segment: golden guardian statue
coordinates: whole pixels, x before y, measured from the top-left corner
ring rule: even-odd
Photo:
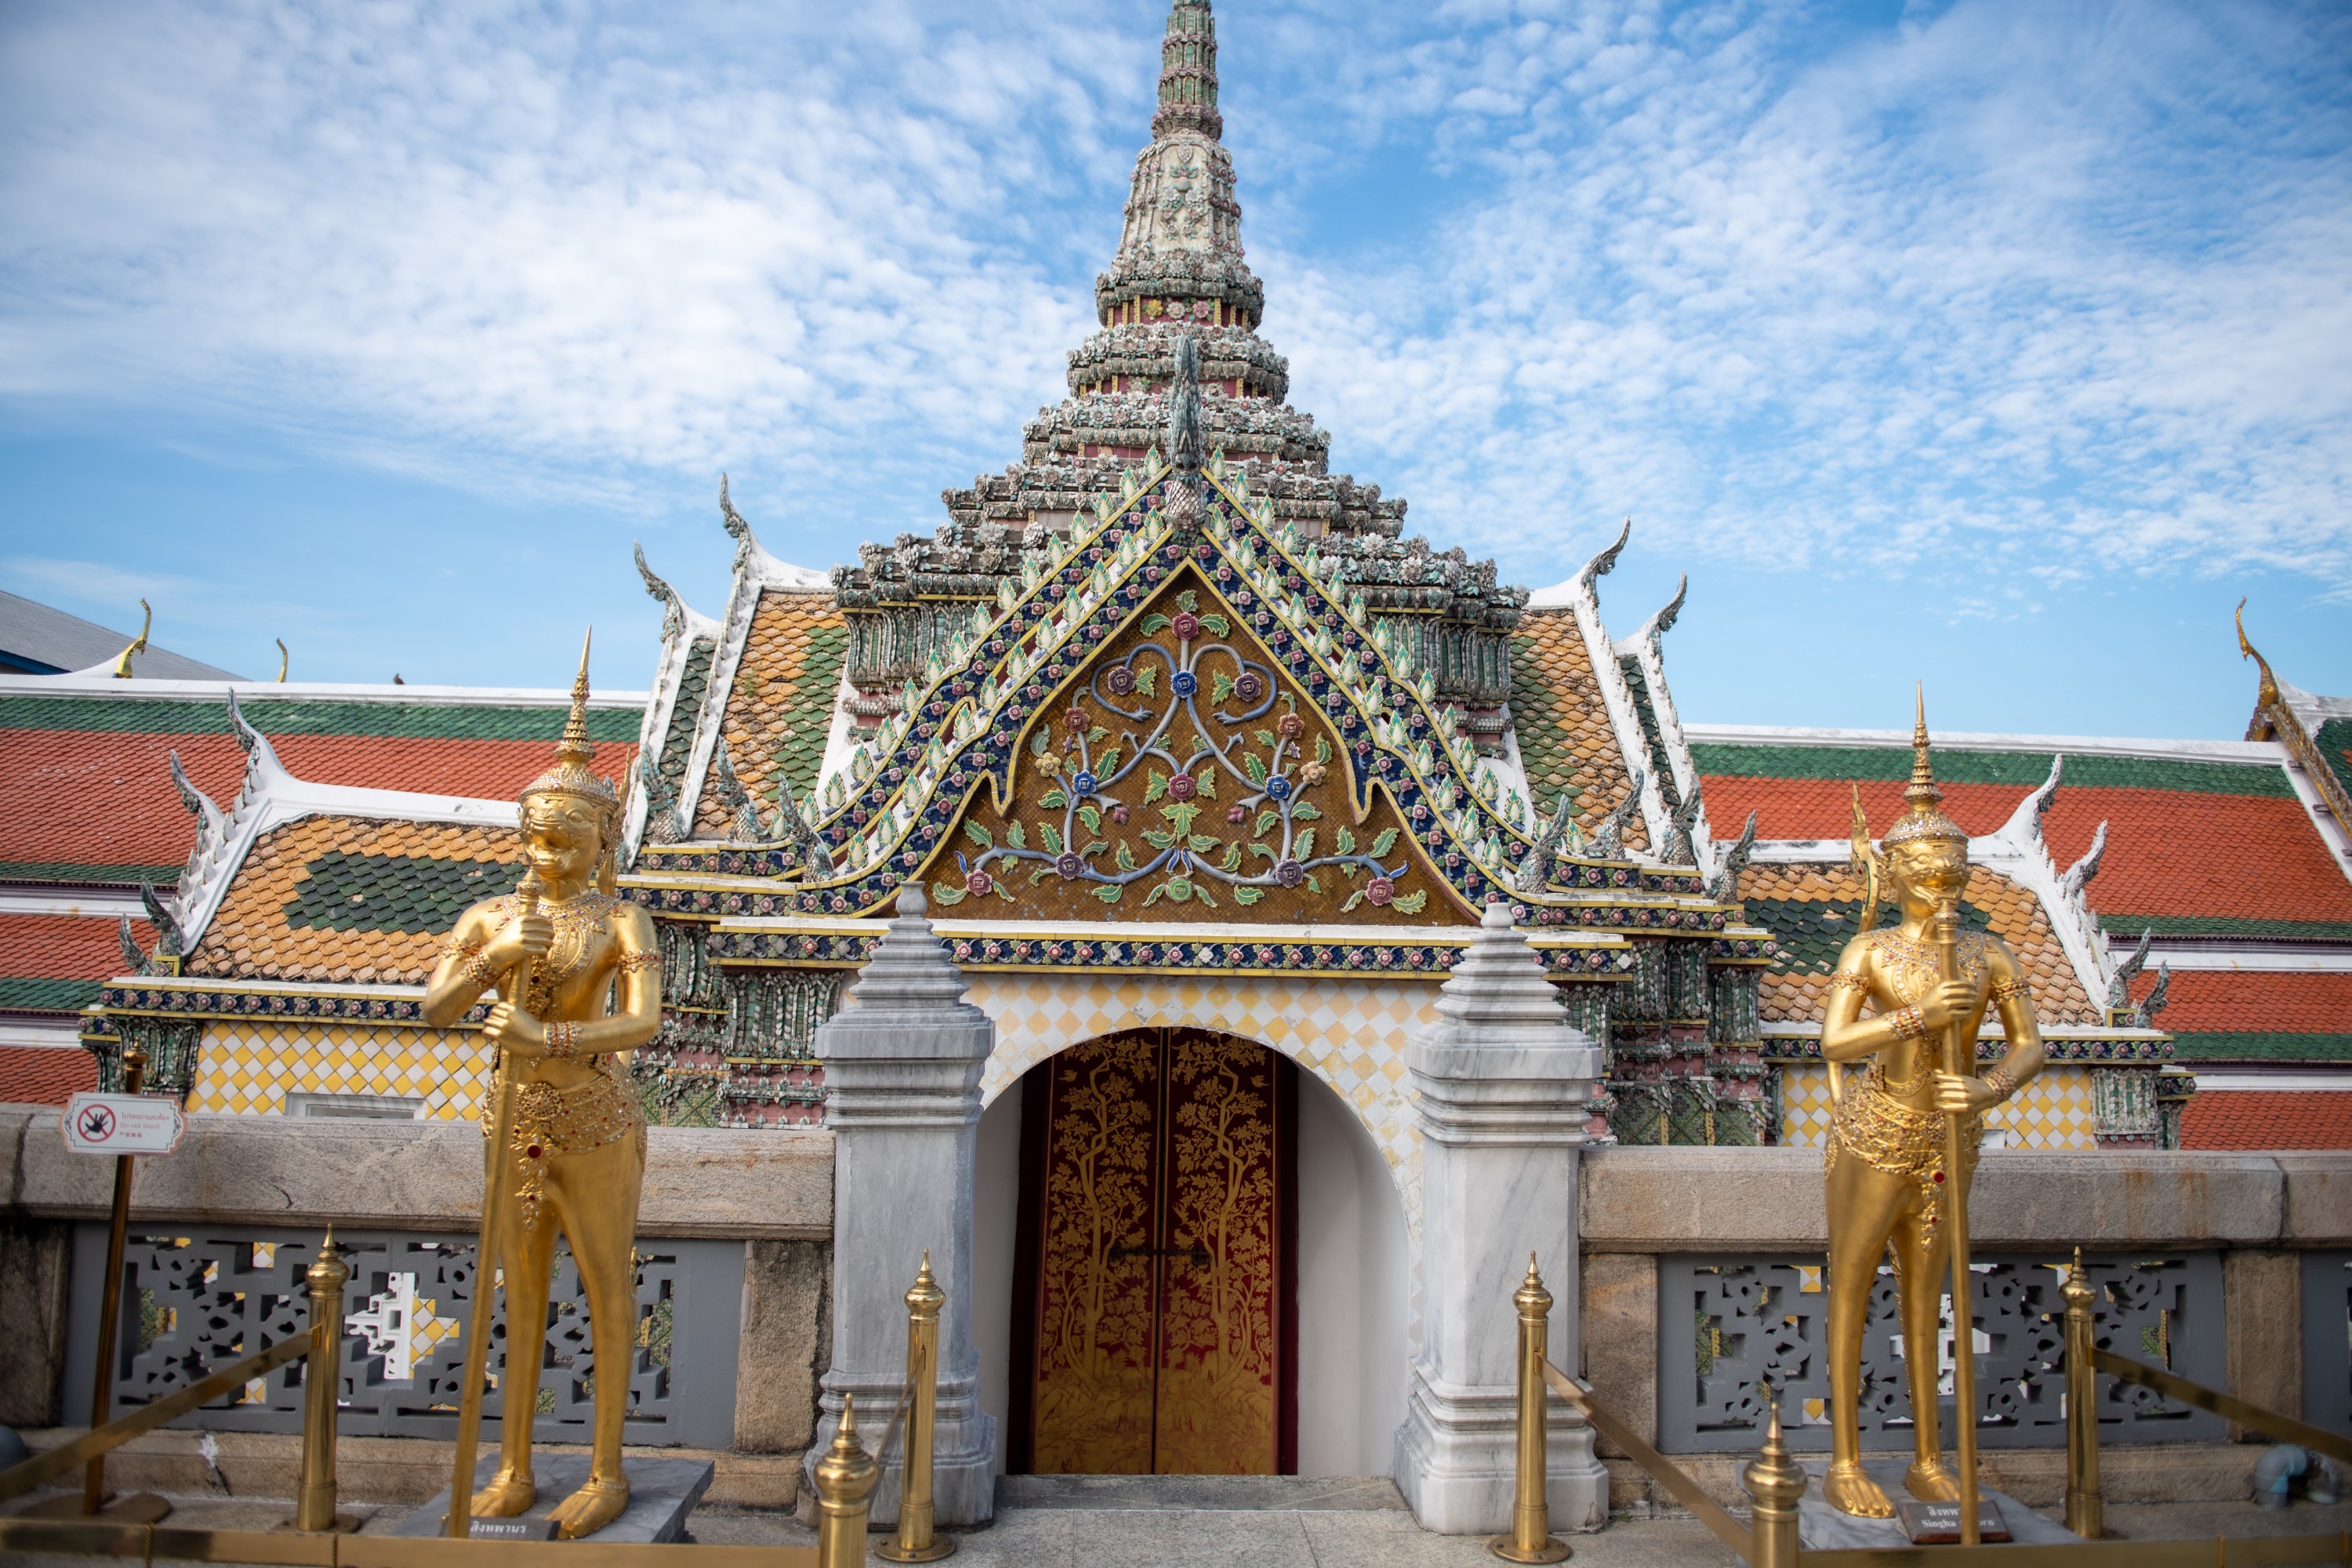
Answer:
[[[1861,1466],[1857,1402],[1867,1306],[1880,1259],[1891,1247],[1897,1277],[1916,1447],[1906,1484],[1923,1501],[1965,1501],[1963,1532],[1974,1537],[1973,1359],[1968,1291],[1956,1292],[1958,1479],[1943,1462],[1937,1428],[1938,1335],[1941,1298],[1948,1277],[1967,1268],[1966,1199],[1982,1135],[1982,1112],[2010,1097],[2042,1068],[2044,1054],[2026,981],[2011,949],[1991,932],[1960,931],[1958,904],[1969,879],[1969,836],[1941,811],[1921,699],[1906,807],[1874,851],[1856,791],[1853,853],[1866,879],[1860,933],[1845,946],[1831,980],[1821,1039],[1837,1109],[1825,1155],[1832,1459],[1823,1483],[1828,1501],[1850,1515],[1886,1519],[1895,1510]],[[1988,1006],[1996,1011],[2008,1047],[1999,1065],[1977,1074],[1975,1041]],[[1890,889],[1902,911],[1899,926],[1874,929],[1881,889]],[[1870,1061],[1857,1079],[1841,1079],[1841,1063]]]
[[[652,920],[613,891],[623,808],[613,784],[590,771],[595,750],[587,732],[588,664],[585,645],[553,766],[520,793],[520,826],[527,874],[515,893],[478,902],[461,915],[430,977],[424,1016],[437,1028],[456,1023],[488,991],[497,993],[483,1028],[497,1056],[482,1120],[488,1140],[482,1240],[448,1533],[467,1534],[467,1519],[516,1517],[535,1505],[530,1436],[542,1363],[556,1231],[566,1237],[588,1296],[593,1342],[606,1374],[596,1379],[591,1479],[551,1513],[562,1538],[587,1536],[617,1518],[629,1501],[621,1453],[636,1312],[634,1233],[646,1152],[642,1106],[621,1056],[653,1037],[660,1024],[660,956]],[[487,1350],[493,1258],[503,1270],[507,1330],[500,1464],[478,1495],[470,1489]]]

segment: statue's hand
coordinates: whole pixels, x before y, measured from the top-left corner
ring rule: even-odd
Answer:
[[[1924,1025],[1930,1030],[1940,1029],[1969,1016],[1974,1010],[1978,998],[1976,987],[1968,981],[1948,981],[1940,984],[1917,1004]]]
[[[1947,1113],[1968,1114],[1983,1110],[1998,1102],[2000,1097],[1993,1086],[1974,1076],[1938,1072],[1935,1075],[1935,1096],[1937,1110]]]
[[[525,961],[541,958],[551,947],[553,933],[552,922],[545,916],[534,913],[521,917],[499,931],[484,948],[484,958],[498,972],[508,970]]]
[[[491,1005],[484,1026],[485,1033],[500,1047],[519,1057],[534,1058],[545,1055],[545,1035],[541,1020],[505,1001]]]

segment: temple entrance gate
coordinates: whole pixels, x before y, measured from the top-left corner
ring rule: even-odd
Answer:
[[[1148,1027],[1086,1040],[1030,1070],[1023,1086],[1021,1207],[1015,1243],[1009,1468],[1043,1473],[1290,1473],[1297,1469],[1296,1228],[1297,1070],[1286,1058],[1256,1042],[1192,1027]]]

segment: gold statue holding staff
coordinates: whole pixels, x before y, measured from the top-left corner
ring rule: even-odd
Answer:
[[[520,826],[528,873],[515,893],[478,902],[462,914],[430,978],[424,1016],[436,1027],[456,1023],[488,990],[499,993],[483,1030],[499,1055],[481,1118],[488,1139],[483,1225],[449,1533],[467,1534],[467,1519],[520,1516],[537,1502],[530,1447],[544,1349],[555,1232],[563,1231],[585,1287],[598,1367],[591,1479],[551,1514],[564,1540],[591,1534],[619,1516],[630,1498],[620,1455],[636,1325],[634,1233],[646,1152],[640,1097],[615,1057],[650,1040],[660,1026],[660,955],[651,919],[612,891],[623,814],[614,784],[591,772],[586,645],[554,765],[521,792]],[[489,1322],[493,1258],[503,1271],[508,1327],[500,1466],[479,1494],[470,1492]]]
[[[1821,1039],[1837,1109],[1826,1152],[1832,1459],[1823,1485],[1828,1501],[1848,1514],[1888,1518],[1895,1510],[1861,1466],[1857,1400],[1867,1306],[1880,1259],[1891,1247],[1897,1277],[1916,1447],[1906,1486],[1923,1501],[1964,1501],[1962,1532],[1973,1541],[1976,1505],[1971,1297],[1964,1283],[1955,1293],[1958,1478],[1943,1464],[1938,1430],[1937,1351],[1942,1295],[1948,1278],[1967,1279],[1966,1202],[1987,1109],[2006,1100],[2042,1068],[2044,1054],[2027,983],[2012,952],[1996,935],[1959,931],[1958,903],[1969,879],[1968,835],[1938,808],[1943,795],[1933,776],[1922,697],[1906,811],[1873,851],[1856,791],[1854,855],[1866,878],[1861,932],[1845,946],[1831,980]],[[1975,1073],[1976,1035],[1989,1005],[1996,1011],[2008,1045],[2000,1063]],[[1874,930],[1880,889],[1890,885],[1903,914],[1898,927]],[[1874,1058],[1859,1079],[1841,1081],[1839,1064]]]

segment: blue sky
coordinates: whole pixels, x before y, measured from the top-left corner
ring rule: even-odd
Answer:
[[[2236,600],[2283,675],[2315,690],[2352,693],[2352,21],[2338,5],[2015,3],[1797,5],[1229,0],[1219,10],[1224,105],[1248,246],[1297,403],[1334,433],[1333,466],[1412,500],[1409,526],[1537,586],[1566,577],[1631,514],[1635,540],[1603,596],[1621,637],[1692,577],[1666,658],[1690,721],[1899,726],[1918,677],[1950,729],[2234,736],[2252,691],[2228,626]],[[937,493],[1017,457],[1021,422],[1062,395],[1062,353],[1083,338],[1150,105],[1164,5],[1154,0],[626,5],[12,5],[0,18],[0,584],[117,626],[153,601],[160,642],[260,677],[286,638],[297,678],[560,684],[583,620],[599,625],[600,684],[645,685],[658,617],[628,562],[633,538],[694,604],[718,608],[730,554],[714,504],[719,471],[772,552],[812,567],[945,520]]]

